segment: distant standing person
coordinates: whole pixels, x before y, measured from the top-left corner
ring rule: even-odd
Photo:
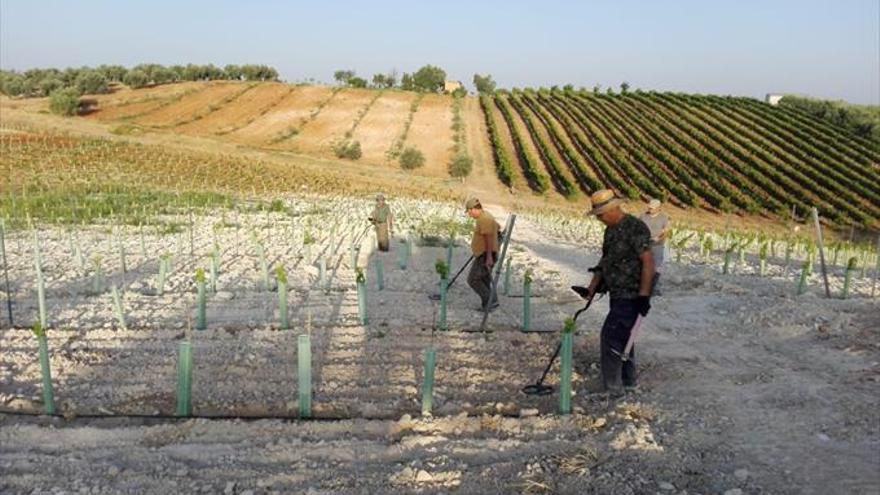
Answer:
[[[606,189],[598,191],[591,196],[592,209],[586,215],[595,215],[606,227],[603,239],[602,254],[588,288],[590,297],[596,293],[601,283],[605,285],[610,296],[610,309],[600,333],[600,364],[603,388],[615,395],[622,392],[621,387],[635,387],[636,381],[634,347],[624,356],[626,346],[639,315],[646,316],[650,308],[651,287],[654,275],[654,264],[651,248],[651,234],[645,223],[631,215],[625,213],[621,208],[621,200],[615,197],[614,192]]]
[[[499,246],[499,236],[500,226],[491,214],[483,208],[478,198],[469,198],[465,204],[466,213],[472,218],[476,220],[471,243],[472,254],[474,259],[468,277],[468,285],[481,297],[481,311],[492,311],[498,307],[497,297],[493,297],[491,273],[496,260]]]
[[[651,235],[651,248],[655,265],[655,275],[652,287],[652,293],[659,295],[657,288],[664,261],[666,238],[667,240],[669,225],[669,216],[661,212],[662,203],[657,199],[651,199],[648,204],[646,212],[639,218],[646,224],[650,231]]]
[[[376,195],[376,204],[369,218],[369,220],[375,227],[379,250],[385,252],[389,251],[390,238],[393,234],[393,215],[390,208],[386,202],[383,194]]]

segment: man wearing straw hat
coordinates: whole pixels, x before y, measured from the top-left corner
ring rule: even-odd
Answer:
[[[596,217],[606,225],[601,257],[588,288],[590,297],[595,294],[601,282],[610,294],[610,310],[604,322],[600,336],[600,364],[603,388],[615,395],[622,393],[622,387],[636,387],[636,374],[634,352],[630,338],[641,315],[645,317],[650,309],[650,297],[654,271],[654,262],[651,250],[651,234],[644,222],[624,212],[621,208],[622,201],[610,190],[606,189],[595,192],[591,197],[592,208],[587,215]]]
[[[661,201],[657,199],[651,199],[648,203],[646,212],[640,218],[648,227],[650,231],[652,244],[651,248],[654,259],[655,269],[655,275],[652,288],[652,295],[659,295],[657,287],[664,261],[665,247],[666,239],[668,234],[669,218],[666,214],[661,212]]]
[[[376,206],[370,215],[369,220],[375,227],[379,250],[385,252],[389,251],[389,246],[390,236],[393,235],[393,215],[389,207],[386,203],[384,194],[379,193],[376,197]]]

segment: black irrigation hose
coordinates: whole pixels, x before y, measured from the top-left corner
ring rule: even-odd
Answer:
[[[202,419],[212,421],[224,421],[237,420],[247,422],[266,420],[278,420],[288,422],[332,422],[361,420],[374,421],[398,421],[393,417],[369,416],[346,417],[342,416],[330,416],[302,418],[295,416],[269,415],[236,415],[232,414],[214,415],[198,415],[180,416],[168,414],[153,415],[149,414],[72,414],[68,416],[62,413],[47,414],[40,412],[31,412],[0,409],[0,420],[4,416],[18,417],[49,418],[60,418],[70,422],[78,420],[103,420],[120,419],[143,420],[156,420],[160,422],[170,421],[174,422],[185,421],[193,419]],[[500,413],[494,410],[492,415],[499,415],[506,418],[519,418],[520,414]],[[404,411],[400,414],[410,414],[415,419],[419,418],[417,410],[410,413]],[[455,415],[433,417],[436,419],[449,418],[455,417]]]

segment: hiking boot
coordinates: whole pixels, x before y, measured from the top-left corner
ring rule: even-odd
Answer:
[[[637,393],[640,389],[639,390],[639,386],[636,382],[631,384],[624,384],[623,386],[623,390],[627,393]]]

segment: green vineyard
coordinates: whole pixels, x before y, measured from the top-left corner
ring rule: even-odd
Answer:
[[[690,95],[637,91],[613,95],[571,90],[528,90],[498,91],[495,95],[480,97],[498,177],[505,185],[526,187],[538,194],[558,194],[571,200],[606,186],[633,200],[658,197],[681,207],[780,218],[803,216],[814,206],[828,223],[876,229],[880,224],[880,152],[876,145],[795,109],[771,106],[750,98]]]

